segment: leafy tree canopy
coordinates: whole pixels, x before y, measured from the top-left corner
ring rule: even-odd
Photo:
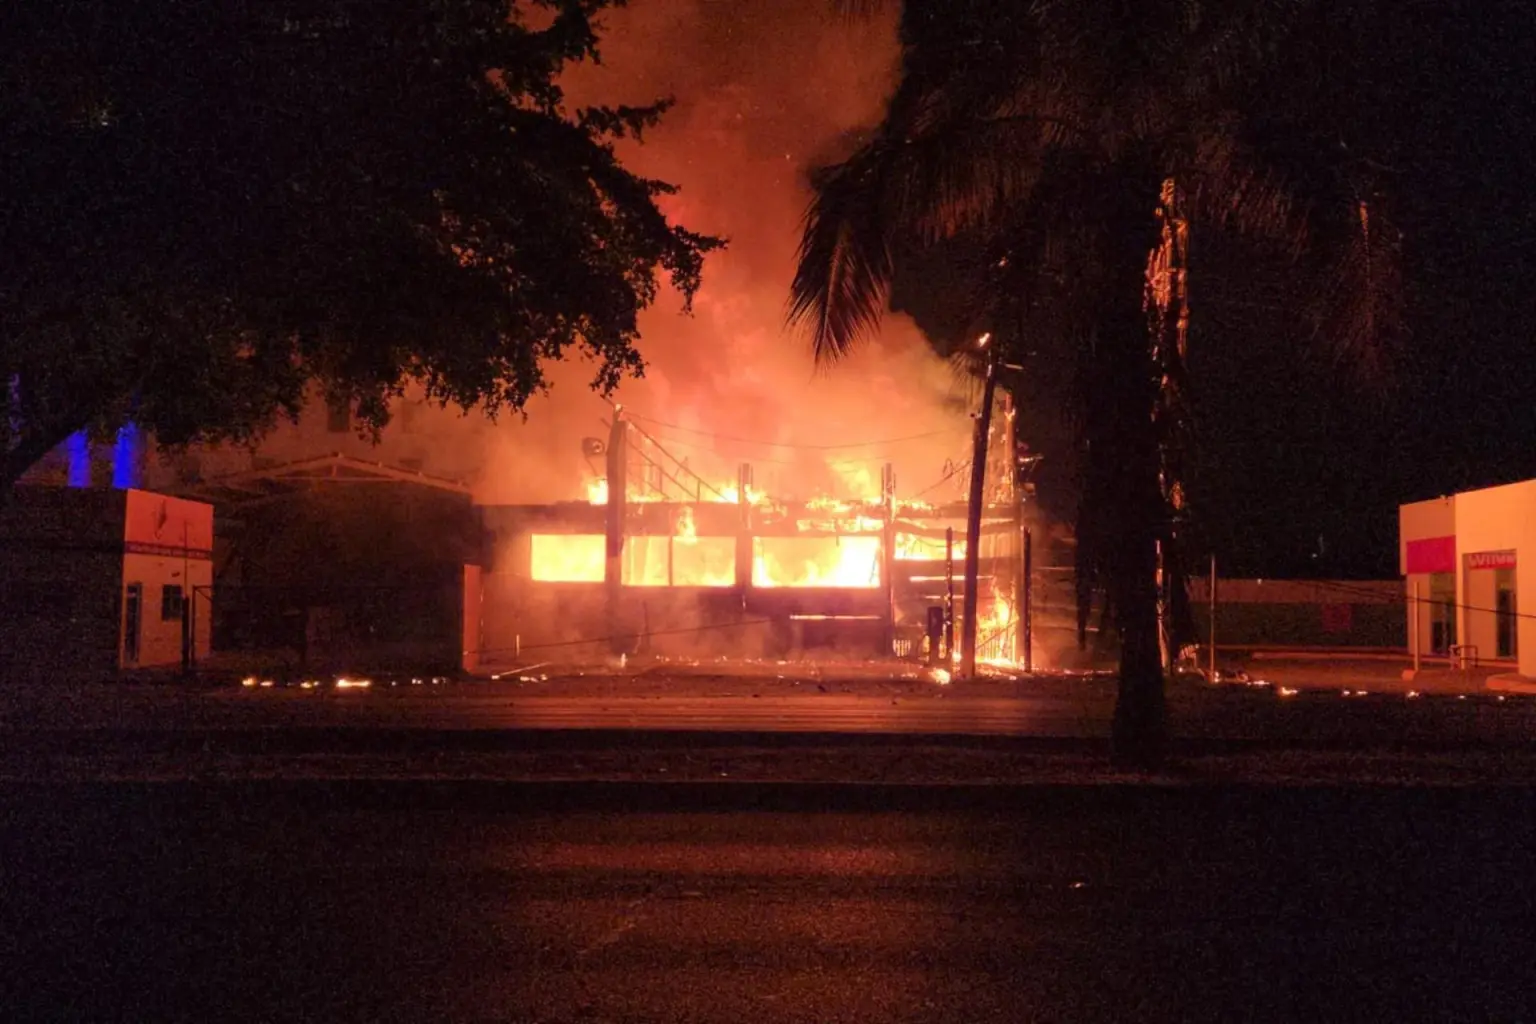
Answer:
[[[70,433],[85,427],[108,430],[130,417],[166,443],[257,437],[281,413],[294,414],[314,381],[355,403],[364,424],[386,422],[388,398],[413,381],[441,403],[516,411],[545,384],[542,366],[575,350],[595,358],[599,390],[641,371],[636,314],[656,299],[663,274],[690,300],[698,286],[703,256],[722,242],[668,222],[656,202],[673,187],[628,172],[613,145],[654,125],[668,106],[567,108],[557,79],[568,65],[598,59],[598,14],[624,0],[134,0],[20,0],[0,17],[0,243],[8,262],[0,281],[0,372],[6,485]]]

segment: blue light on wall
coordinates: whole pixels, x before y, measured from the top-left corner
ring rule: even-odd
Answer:
[[[127,423],[119,430],[113,455],[113,486],[120,489],[139,488],[142,484],[142,477],[140,453],[140,431],[134,423]]]
[[[89,487],[91,482],[91,456],[89,440],[85,432],[81,431],[69,437],[65,444],[68,463],[67,485],[75,489]]]

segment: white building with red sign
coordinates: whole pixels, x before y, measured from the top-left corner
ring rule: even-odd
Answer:
[[[180,666],[185,653],[198,660],[209,654],[212,589],[213,509],[210,505],[144,490],[23,486],[15,488],[0,509],[0,619],[6,624],[0,648],[0,679],[103,678],[121,670]]]
[[[1536,479],[1402,505],[1399,514],[1400,569],[1405,579],[1409,608],[1409,646],[1425,655],[1444,655],[1470,663],[1505,662],[1517,664],[1521,675],[1536,677],[1536,618],[1520,613],[1519,593],[1536,593],[1536,563]]]

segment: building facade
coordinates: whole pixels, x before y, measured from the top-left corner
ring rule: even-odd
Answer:
[[[17,488],[0,509],[0,615],[6,623],[5,642],[0,648],[0,671],[5,677],[46,679],[108,676],[120,670],[178,667],[185,655],[195,660],[208,655],[211,625],[213,510],[209,505],[143,490],[31,486]]]
[[[1520,594],[1536,585],[1536,479],[1402,505],[1399,514],[1400,569],[1404,578],[1409,610],[1408,645],[1424,655],[1444,656],[1466,663],[1506,662],[1515,664],[1522,675],[1536,676],[1536,619],[1520,614]]]

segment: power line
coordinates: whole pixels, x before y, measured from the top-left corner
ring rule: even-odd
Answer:
[[[1400,603],[1406,606],[1414,603],[1436,605],[1455,608],[1467,611],[1488,613],[1513,618],[1527,618],[1536,619],[1536,612],[1502,611],[1496,608],[1476,606],[1451,600],[1438,600],[1429,596],[1415,598],[1406,594],[1388,596],[1369,588],[1354,586],[1338,581],[1303,581],[1322,588],[1355,595],[1376,597],[1381,604]]]
[[[902,500],[916,500],[938,488],[969,468],[972,461],[968,459],[962,463],[955,466],[932,484],[916,493],[909,498]]]

